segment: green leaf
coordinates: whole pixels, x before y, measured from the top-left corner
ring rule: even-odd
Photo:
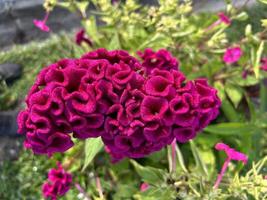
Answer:
[[[245,33],[246,37],[250,37],[252,34],[252,28],[251,24],[247,24],[246,28],[245,29]]]
[[[173,188],[169,187],[154,187],[150,186],[149,189],[144,192],[140,192],[139,194],[134,195],[134,199],[137,200],[166,200],[175,199],[176,195],[175,189],[174,191]]]
[[[252,101],[251,102],[251,97],[250,99],[249,95],[245,94],[246,102],[247,102],[250,114],[250,119],[253,123],[256,119],[256,116],[255,107]]]
[[[191,26],[186,30],[184,30],[180,32],[176,32],[172,34],[172,37],[178,37],[176,38],[180,37],[184,37],[193,33],[196,29],[195,27]]]
[[[86,32],[89,36],[94,42],[95,43],[99,44],[99,35],[98,28],[96,22],[95,16],[90,16],[90,18],[82,21],[82,24],[85,28]]]
[[[141,177],[143,181],[153,185],[156,185],[156,183],[162,182],[167,173],[164,171],[160,169],[155,168],[147,166],[148,167],[145,167],[141,165],[137,162],[135,160],[131,160],[131,162],[139,176]]]
[[[131,183],[126,183],[128,184],[118,184],[118,186],[116,188],[116,193],[111,197],[114,199],[130,199],[133,195],[134,193],[138,192],[138,188],[139,189],[135,184]]]
[[[267,4],[267,0],[257,0],[260,1],[262,3]]]
[[[218,95],[222,102],[221,108],[224,114],[229,121],[234,122],[239,121],[239,117],[237,112],[236,111],[233,106],[227,98],[226,99],[225,89],[224,85],[220,82],[215,82],[214,86],[218,91]]]
[[[69,2],[57,2],[57,6],[67,9],[71,12],[74,12],[75,11],[75,7],[73,6],[74,5]]]
[[[260,112],[263,113],[267,111],[267,88],[265,84],[264,85],[263,81],[261,81],[260,86]]]
[[[267,28],[267,19],[262,19],[261,22],[263,27]]]
[[[100,151],[103,147],[104,146],[102,141],[100,137],[96,138],[87,139],[85,142],[85,158],[84,165],[82,171],[84,171],[88,166],[94,158],[99,151],[100,153]]]
[[[121,49],[121,45],[118,32],[116,31],[115,31],[113,36],[109,44],[108,49],[111,50],[117,49]]]
[[[257,49],[255,61],[253,64],[254,64],[254,72],[257,79],[259,78],[260,64],[261,55],[262,55],[264,48],[264,41],[262,41],[259,46],[258,51]]]
[[[239,87],[235,85],[231,84],[227,82],[225,85],[225,91],[227,94],[229,98],[232,102],[234,104],[235,108],[237,108],[239,104],[242,99],[243,96],[243,92],[242,88]]]
[[[233,122],[237,122],[241,119],[238,118],[240,118],[237,112],[234,108],[234,107],[230,102],[228,99],[223,99],[222,101],[221,108],[224,114],[229,121]]]
[[[192,140],[190,140],[190,145],[194,158],[196,162],[197,168],[199,168],[200,169],[202,173],[204,173],[205,176],[208,176],[208,171],[206,165],[202,159],[196,146]]]
[[[234,135],[242,135],[245,133],[252,133],[256,129],[258,128],[254,126],[256,125],[245,123],[232,122],[228,123],[222,123],[214,125],[210,125],[203,130],[206,132],[213,133],[219,135],[225,136]]]
[[[159,44],[165,43],[166,41],[166,43],[170,42],[169,40],[171,39],[167,37],[160,33],[157,33],[153,36],[149,36],[148,39],[143,42],[143,43],[136,49],[141,50],[149,46],[151,46],[149,47],[153,46],[154,43]]]
[[[244,21],[248,19],[248,14],[246,12],[242,12],[236,16],[235,19],[237,20]]]
[[[231,82],[235,83],[235,84],[243,87],[244,86],[250,86],[255,85],[259,83],[259,80],[255,78],[255,76],[250,75],[245,78],[247,79],[245,79],[240,76],[241,77],[236,77],[231,79]]]
[[[76,5],[77,7],[85,18],[86,16],[86,11],[89,4],[89,1],[85,1],[81,2],[76,2]]]
[[[179,146],[176,144],[176,153],[178,158],[178,162],[180,165],[180,166],[184,172],[188,172],[185,165],[182,153],[180,150]]]

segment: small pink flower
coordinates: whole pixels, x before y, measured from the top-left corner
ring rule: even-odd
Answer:
[[[231,19],[226,15],[222,12],[218,13],[218,15],[220,19],[220,21],[226,24],[226,25],[230,25],[231,23]]]
[[[143,192],[144,192],[150,188],[148,187],[150,187],[148,183],[144,182],[143,182],[140,187],[140,191]]]
[[[208,31],[221,24],[222,23],[227,24],[225,25],[230,25],[231,23],[231,19],[226,15],[222,12],[221,12],[217,14],[219,18],[218,20],[213,23],[208,27],[204,30]]]
[[[267,71],[267,57],[261,59],[261,64],[262,64],[260,68],[264,71]]]
[[[218,143],[215,145],[215,149],[220,151],[224,151],[227,155],[227,157],[224,163],[220,173],[217,178],[216,182],[214,186],[214,188],[218,188],[218,187],[227,168],[231,160],[234,160],[244,162],[242,163],[246,164],[248,160],[248,157],[244,154],[235,150],[236,149],[231,148],[227,145],[223,143]]]
[[[48,174],[48,180],[43,184],[42,189],[43,195],[45,198],[49,198],[52,200],[57,200],[58,197],[66,194],[70,188],[72,181],[72,175],[64,170],[60,163],[59,162],[57,163],[58,167],[57,169],[51,169]]]
[[[76,44],[80,46],[82,42],[84,42],[90,46],[91,48],[92,46],[93,45],[91,40],[87,37],[85,35],[85,31],[86,30],[82,29],[80,30],[76,33],[75,38]]]
[[[221,151],[225,151],[225,152],[230,159],[233,160],[241,161],[245,164],[247,163],[248,157],[244,154],[239,152],[232,148],[231,148],[227,145],[223,143],[218,143],[215,145],[215,149]]]
[[[232,48],[227,48],[227,49],[224,54],[223,59],[224,62],[228,64],[231,64],[237,62],[239,60],[243,53],[241,48],[239,47],[234,47]]]
[[[36,27],[45,32],[49,32],[50,30],[50,28],[46,25],[47,19],[48,21],[49,12],[47,12],[43,20],[40,20],[34,19],[33,22]]]

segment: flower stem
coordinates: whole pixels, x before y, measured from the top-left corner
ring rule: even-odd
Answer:
[[[97,175],[96,178],[96,186],[98,190],[99,196],[101,199],[105,199],[104,198],[103,192],[101,184],[100,179]]]
[[[91,200],[91,199],[85,191],[80,185],[79,183],[75,183],[75,186],[79,192],[83,194],[86,199],[87,200]]]
[[[49,12],[46,12],[45,16],[43,20],[44,23],[46,23],[48,19],[49,15]]]
[[[221,23],[221,20],[220,19],[216,21],[215,22],[205,29],[205,33],[206,32],[212,29],[217,26]]]
[[[171,145],[171,157],[172,165],[171,172],[175,172],[176,170],[176,139],[174,139]]]
[[[224,163],[220,173],[217,178],[216,182],[214,186],[215,189],[217,189],[223,177],[223,175],[224,175],[231,160],[230,156],[229,158],[228,156]]]

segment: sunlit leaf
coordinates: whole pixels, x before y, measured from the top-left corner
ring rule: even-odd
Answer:
[[[82,170],[84,171],[88,166],[94,158],[99,151],[100,153],[100,151],[103,147],[104,146],[102,141],[100,137],[96,138],[91,138],[86,140],[85,143],[85,158],[84,165]]]
[[[204,129],[207,132],[216,134],[224,136],[235,135],[241,135],[245,133],[253,133],[257,127],[255,127],[255,125],[247,123],[242,123],[232,122],[230,123],[222,123],[214,125],[210,125]]]
[[[151,167],[147,166],[145,167],[141,165],[137,162],[135,160],[131,160],[131,162],[133,165],[135,169],[138,174],[142,179],[143,181],[153,185],[164,180],[164,175],[165,177],[166,173],[164,170]]]
[[[256,78],[259,78],[260,64],[261,56],[263,52],[264,48],[264,42],[263,40],[260,44],[258,49],[256,53],[256,59],[255,57],[254,67],[253,67]]]
[[[243,90],[239,87],[233,84],[231,84],[227,82],[225,85],[225,90],[229,98],[232,102],[234,105],[236,109],[242,99],[243,95]]]
[[[206,165],[202,159],[202,157],[201,157],[197,147],[196,146],[192,140],[190,142],[190,146],[194,157],[196,162],[197,168],[199,168],[200,169],[202,173],[204,173],[205,176],[208,176],[208,171]]]

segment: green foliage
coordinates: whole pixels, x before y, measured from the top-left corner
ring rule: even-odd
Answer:
[[[50,39],[46,41],[42,42],[33,42],[25,46],[16,46],[11,49],[12,50],[0,52],[0,63],[7,63],[5,62],[13,63],[17,63],[22,65],[23,69],[22,78],[18,80],[14,85],[8,86],[3,82],[2,87],[0,86],[0,110],[4,110],[9,109],[16,106],[18,101],[22,100],[33,83],[39,71],[44,67],[63,58],[70,57],[78,57],[80,50],[76,48],[72,42],[69,37],[63,35],[61,36],[54,36]]]
[[[84,171],[91,162],[97,154],[103,147],[104,146],[102,142],[101,138],[91,138],[93,139],[89,139],[85,141],[85,156],[83,169]]]
[[[144,167],[137,163],[136,161],[132,160],[131,161],[135,169],[138,174],[142,179],[143,181],[148,183],[152,185],[156,185],[160,183],[157,182],[160,182],[164,180],[164,175],[166,176],[167,173],[160,169],[158,169],[151,167],[147,167],[149,166]]]

